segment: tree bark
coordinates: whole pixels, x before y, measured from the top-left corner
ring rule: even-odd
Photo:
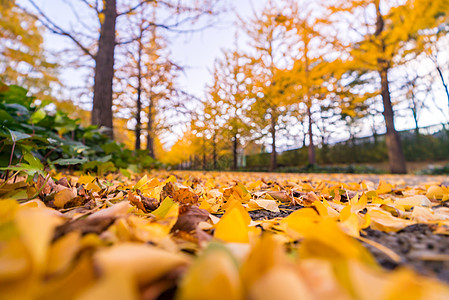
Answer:
[[[216,135],[216,131],[214,131],[213,138],[213,167],[215,171],[217,168],[217,148]]]
[[[142,68],[141,64],[143,47],[142,42],[142,28],[141,30],[140,37],[138,41],[139,45],[138,52],[138,61],[137,59],[138,67],[138,73],[137,78],[138,82],[137,89],[137,106],[136,117],[135,138],[135,150],[140,150],[141,148],[141,130],[142,126],[141,117],[142,103],[141,99],[142,89]]]
[[[418,143],[419,142],[420,134],[419,130],[418,115],[418,106],[416,101],[417,101],[415,97],[413,91],[411,96],[412,98],[412,108],[411,108],[415,125],[415,134],[417,138]]]
[[[203,146],[202,153],[203,151],[202,156],[202,169],[205,170],[207,169],[207,165],[206,150],[206,138],[207,137],[203,136]]]
[[[150,97],[149,102],[148,113],[147,132],[147,150],[150,157],[155,158],[154,149],[153,127],[153,101]]]
[[[399,135],[395,128],[394,123],[394,114],[390,97],[389,85],[388,76],[388,67],[383,67],[379,72],[381,79],[381,92],[383,103],[384,108],[383,115],[385,120],[386,128],[386,139],[387,149],[389,161],[390,172],[396,174],[402,174],[406,173],[406,164]]]
[[[383,113],[386,126],[386,142],[389,161],[390,172],[396,174],[402,174],[406,173],[406,164],[399,135],[396,130],[394,124],[394,114],[391,101],[389,87],[388,73],[391,63],[383,59],[378,59],[379,73],[381,80],[381,93],[384,109]],[[374,36],[379,38],[384,29],[385,24],[380,9],[380,0],[375,0],[374,3],[376,6],[376,13],[377,17],[376,22],[376,29]],[[380,41],[381,51],[385,54],[385,41],[381,37]]]
[[[313,125],[312,118],[311,107],[309,106],[307,107],[308,123],[308,134],[309,138],[308,153],[308,161],[310,166],[312,166],[316,164],[316,157],[314,144],[313,139],[312,123]]]
[[[233,170],[237,170],[238,164],[238,140],[237,135],[234,135],[233,140],[233,162],[231,168]]]
[[[271,119],[271,126],[270,130],[272,139],[272,149],[270,159],[270,171],[273,171],[277,169],[277,160],[276,141],[276,128],[275,128],[277,121],[273,113],[272,112]]]
[[[94,94],[93,101],[93,106],[91,118],[91,123],[94,125],[103,126],[109,129],[107,134],[113,139],[113,125],[112,102],[113,83],[114,71],[115,32],[117,15],[116,6],[116,0],[105,0],[104,17],[104,21],[101,25],[100,36],[98,44],[98,50],[95,59]]]

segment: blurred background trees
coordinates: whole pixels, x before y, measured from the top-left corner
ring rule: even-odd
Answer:
[[[356,0],[320,1],[294,0],[266,0],[263,7],[254,7],[250,17],[240,16],[235,27],[235,42],[224,48],[210,68],[210,78],[202,97],[194,96],[179,84],[179,78],[186,68],[172,58],[171,33],[193,33],[211,25],[200,21],[224,12],[218,2],[209,0],[195,1],[109,0],[105,1],[77,0],[71,3],[76,15],[76,7],[82,6],[92,18],[88,20],[80,14],[76,26],[67,26],[52,19],[39,0],[0,1],[0,79],[8,84],[20,84],[42,99],[62,100],[58,94],[59,72],[67,63],[64,59],[45,50],[43,36],[46,31],[70,39],[79,58],[73,61],[75,67],[85,61],[89,69],[90,94],[92,101],[91,124],[107,127],[111,136],[115,123],[115,137],[137,152],[179,168],[230,169],[248,168],[276,170],[279,166],[283,168],[307,166],[311,168],[318,164],[376,162],[388,161],[390,173],[406,173],[406,161],[447,159],[447,126],[419,128],[425,114],[439,115],[440,122],[448,123],[449,93],[448,25],[449,1],[404,0],[400,1],[380,0],[360,1]],[[397,131],[398,122],[407,123],[414,133]],[[80,113],[80,108],[59,100],[59,106]],[[173,135],[173,128],[177,123],[183,130]],[[447,99],[444,107],[440,105],[442,96]]]

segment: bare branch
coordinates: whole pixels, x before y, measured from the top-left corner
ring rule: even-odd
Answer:
[[[145,0],[138,3],[138,4],[131,8],[126,11],[122,12],[117,14],[117,17],[119,17],[123,15],[126,15],[134,11],[143,5],[150,2],[152,2],[155,0]]]
[[[49,30],[53,33],[58,35],[65,36],[72,40],[84,53],[94,59],[95,59],[95,55],[92,54],[89,49],[82,45],[80,41],[75,38],[74,36],[57,25],[46,15],[43,12],[37,4],[32,0],[28,0],[35,9],[36,9],[40,16],[34,14],[30,12],[24,8],[16,4],[18,8],[19,8],[24,12],[35,19],[39,21]]]
[[[95,2],[95,6],[90,3],[86,0],[78,0],[80,1],[87,5],[89,7],[93,9],[98,13],[96,14],[100,14],[101,13],[99,9],[98,0]]]

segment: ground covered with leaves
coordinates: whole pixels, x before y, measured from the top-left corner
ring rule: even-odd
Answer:
[[[447,177],[331,175],[272,174],[268,173],[160,172],[145,175],[132,173],[128,178],[120,174],[110,174],[101,178],[84,174],[56,174],[35,176],[26,182],[16,178],[0,185],[0,299],[295,299],[449,299],[449,217]]]

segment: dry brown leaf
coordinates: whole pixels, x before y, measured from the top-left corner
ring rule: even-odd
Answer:
[[[142,202],[141,198],[139,195],[135,195],[132,191],[128,191],[128,198],[129,202],[135,206],[139,209],[146,213],[147,211],[143,203]]]
[[[189,188],[181,188],[173,193],[173,200],[176,202],[183,204],[197,204],[199,199],[198,195],[197,195]]]
[[[179,213],[177,221],[171,230],[174,231],[179,230],[187,232],[191,232],[195,230],[200,222],[207,221],[209,218],[209,212],[203,209],[201,209],[195,206],[181,206],[179,209]]]

